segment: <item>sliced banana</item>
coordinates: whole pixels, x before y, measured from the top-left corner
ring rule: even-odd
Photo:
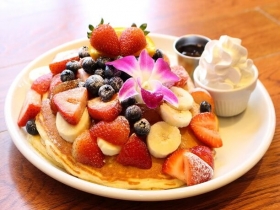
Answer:
[[[74,125],[70,124],[65,120],[64,119],[60,113],[58,112],[56,116],[56,126],[59,133],[62,138],[67,141],[72,143],[77,137],[82,132],[90,127],[90,116],[89,116],[87,108],[86,107],[81,118],[78,124]]]
[[[29,79],[32,84],[37,78],[38,78],[43,75],[48,74],[46,73],[50,73],[50,71],[49,66],[42,66],[40,67],[39,67],[35,69],[32,70],[29,74]]]
[[[111,156],[116,155],[120,152],[121,148],[121,146],[116,145],[112,144],[109,142],[99,137],[97,139],[98,148],[99,147],[104,155],[106,155]]]
[[[173,126],[163,121],[160,121],[152,125],[149,133],[147,137],[147,143],[148,149],[151,155],[157,158],[164,158],[168,155],[173,152],[178,148],[181,143],[181,137],[180,130],[175,126]]]
[[[160,105],[160,114],[163,120],[169,124],[180,128],[188,126],[192,118],[192,113],[188,110],[178,110],[172,107],[166,103],[162,103],[164,104]]]
[[[174,86],[169,89],[177,96],[178,102],[178,107],[173,106],[170,104],[168,104],[174,108],[174,109],[183,110],[190,110],[192,108],[194,101],[194,100],[191,94],[186,90],[180,87],[179,87]]]

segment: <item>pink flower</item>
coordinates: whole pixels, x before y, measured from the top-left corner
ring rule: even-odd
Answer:
[[[112,65],[116,68],[126,73],[132,77],[126,80],[119,92],[119,100],[122,101],[126,99],[134,96],[139,103],[144,103],[150,108],[154,108],[158,107],[163,100],[167,101],[174,106],[178,106],[178,99],[174,94],[168,87],[172,86],[175,82],[179,80],[178,76],[172,72],[168,64],[160,57],[155,63],[154,61],[144,49],[140,55],[138,61],[135,56],[127,56],[117,60],[110,62],[105,63],[108,65]]]

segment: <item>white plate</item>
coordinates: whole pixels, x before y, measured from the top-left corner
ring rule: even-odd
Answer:
[[[256,88],[250,98],[248,108],[240,116],[229,118],[220,118],[220,132],[225,146],[216,150],[217,154],[215,162],[215,171],[214,178],[207,182],[193,186],[167,190],[148,191],[119,189],[103,186],[85,181],[77,178],[56,167],[45,159],[31,146],[27,140],[25,130],[17,127],[17,118],[27,90],[30,85],[28,81],[28,73],[34,68],[49,64],[57,53],[63,51],[80,47],[87,44],[87,39],[81,39],[60,46],[45,53],[33,61],[26,67],[21,72],[16,78],[10,88],[5,103],[5,118],[7,126],[14,143],[21,153],[35,166],[43,172],[57,180],[71,187],[90,193],[106,197],[128,200],[149,201],[169,200],[189,197],[208,192],[221,187],[233,181],[243,175],[255,165],[260,160],[267,150],[273,138],[276,122],[274,107],[270,97],[263,85],[258,81]],[[178,37],[156,34],[150,34],[157,47],[165,51],[169,56],[173,64],[177,63],[172,48],[172,43]]]

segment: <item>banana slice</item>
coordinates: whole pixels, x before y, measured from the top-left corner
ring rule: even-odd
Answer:
[[[34,81],[39,77],[45,74],[50,73],[50,70],[48,66],[42,66],[40,67],[39,67],[35,69],[32,70],[29,74],[29,79],[32,84],[33,82]]]
[[[169,124],[180,128],[188,126],[192,118],[192,113],[188,110],[178,110],[170,106],[166,103],[163,103],[160,107],[159,112],[160,110],[160,114],[163,120]]]
[[[170,88],[173,93],[177,96],[178,100],[178,107],[175,107],[168,103],[171,106],[175,109],[180,110],[190,110],[192,108],[194,101],[194,100],[191,94],[186,90],[180,87],[178,87],[174,86]]]
[[[181,137],[180,130],[175,126],[173,126],[163,121],[160,121],[152,125],[149,133],[147,137],[147,144],[149,151],[154,157],[159,158],[163,158],[167,156],[169,154],[175,151],[179,146],[181,142]]]
[[[86,107],[81,118],[78,124],[74,125],[70,124],[65,120],[64,119],[60,113],[58,112],[56,116],[56,126],[59,133],[62,138],[67,141],[72,143],[77,137],[82,132],[90,127],[90,119],[87,108]]]
[[[118,154],[120,152],[121,148],[120,146],[112,144],[109,142],[103,139],[98,137],[97,140],[98,147],[99,147],[104,155],[112,156]]]

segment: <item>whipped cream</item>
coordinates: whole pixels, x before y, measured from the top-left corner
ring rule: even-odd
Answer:
[[[205,85],[212,88],[225,90],[238,88],[243,86],[252,80],[254,76],[253,67],[253,61],[247,58],[248,54],[247,49],[241,45],[241,40],[237,38],[233,38],[225,35],[222,35],[219,40],[212,40],[208,42],[203,53],[199,62],[198,70],[199,80]]]

